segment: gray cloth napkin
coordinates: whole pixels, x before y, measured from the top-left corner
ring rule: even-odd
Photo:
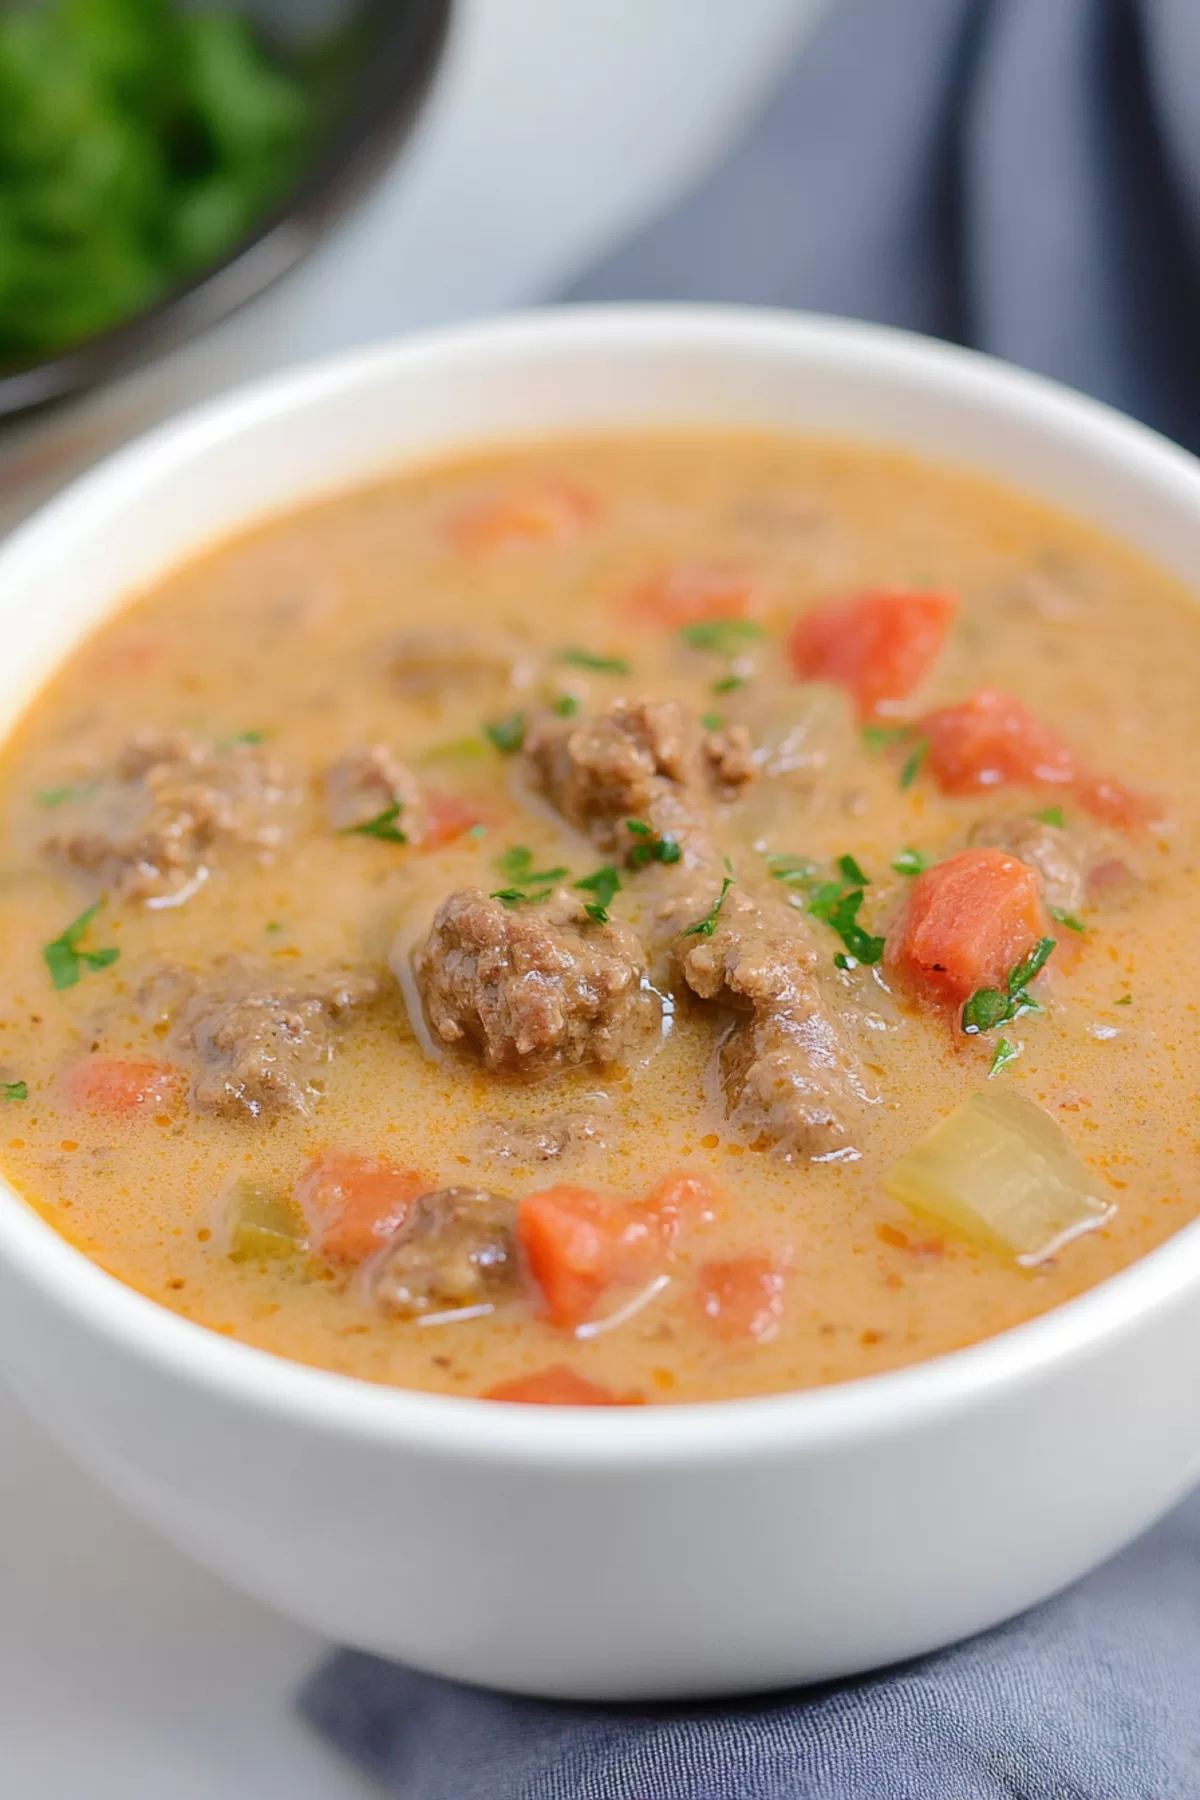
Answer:
[[[840,0],[739,150],[678,208],[577,283],[569,299],[692,299],[802,306],[896,323],[971,343],[1088,390],[1200,450],[1200,0]],[[1200,1800],[1200,1498],[1071,1592],[995,1633],[896,1671],[808,1692],[692,1708],[583,1708],[515,1700],[437,1680],[350,1652],[334,1658],[310,1683],[301,1701],[308,1718],[403,1800]]]

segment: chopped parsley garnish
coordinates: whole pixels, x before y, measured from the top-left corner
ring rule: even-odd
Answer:
[[[590,893],[594,901],[585,905],[585,911],[599,923],[608,923],[607,909],[621,886],[619,873],[613,865],[604,865],[588,876],[574,883],[576,889]]]
[[[284,928],[282,921],[276,920],[271,920],[266,923],[265,928],[266,933],[274,935],[282,932]]]
[[[669,865],[679,862],[682,852],[679,844],[671,834],[658,834],[644,821],[636,819],[626,819],[626,828],[636,840],[627,853],[627,864],[634,869],[643,868],[653,861]]]
[[[419,759],[422,764],[453,760],[473,760],[483,755],[486,747],[482,737],[468,735],[463,737],[432,746],[421,754]]]
[[[714,934],[728,891],[734,884],[731,876],[725,876],[720,893],[709,912],[705,917],[682,932],[683,937],[697,936],[707,938]]]
[[[901,790],[906,790],[913,784],[928,753],[930,747],[928,738],[920,738],[908,756],[901,770],[899,783]]]
[[[892,861],[891,866],[896,873],[906,876],[915,876],[923,872],[933,865],[933,859],[924,853],[910,847],[904,847]]]
[[[568,718],[576,715],[579,710],[579,701],[571,694],[562,694],[553,702],[553,711],[560,717]]]
[[[1132,994],[1127,994],[1116,1000],[1115,1004],[1120,1005],[1128,1005],[1132,1004]]]
[[[768,866],[771,877],[786,884],[807,887],[813,886],[819,871],[819,864],[812,859],[780,855],[768,856]]]
[[[397,824],[403,807],[401,801],[394,801],[391,805],[372,818],[359,824],[342,829],[338,835],[344,836],[353,835],[368,837],[385,842],[402,845],[408,842],[407,837]]]
[[[708,712],[700,716],[701,726],[708,731],[718,731],[722,729],[724,721],[721,714],[714,712]]]
[[[763,631],[761,625],[745,619],[728,617],[696,621],[682,626],[679,636],[688,647],[699,651],[732,657],[746,644],[762,637]]]
[[[1009,1022],[1027,1012],[1041,1011],[1038,1001],[1026,991],[1028,986],[1041,970],[1056,946],[1056,940],[1049,936],[1042,938],[1034,950],[1010,971],[1005,990],[984,988],[976,991],[964,1005],[961,1017],[963,1031],[969,1035],[977,1035]]]
[[[554,884],[568,876],[568,869],[558,866],[544,870],[533,870],[533,853],[527,846],[519,845],[511,848],[495,861],[494,865],[501,874],[509,878],[513,885],[493,892],[490,897],[499,899],[507,907],[537,903],[548,898]]]
[[[1022,1054],[1023,1044],[1014,1043],[1002,1035],[998,1040],[988,1072],[989,1079],[995,1076],[1017,1059]]]
[[[482,822],[477,822],[470,826],[464,835],[468,839],[474,842],[478,842],[487,834],[488,826]]]
[[[229,746],[253,746],[263,744],[267,739],[269,734],[263,729],[250,729],[235,734],[228,740]]]
[[[0,1082],[0,1101],[9,1102],[24,1102],[28,1097],[27,1083],[23,1080],[12,1082]]]
[[[865,747],[871,751],[878,752],[902,741],[910,735],[911,727],[907,725],[887,726],[868,724],[862,728],[862,735]]]
[[[632,673],[631,664],[624,658],[597,655],[581,648],[572,647],[561,652],[558,659],[560,663],[600,673],[619,675],[628,675]]]
[[[1081,934],[1085,933],[1087,929],[1086,924],[1075,915],[1061,908],[1051,907],[1050,912],[1051,916],[1055,921],[1073,932]]]
[[[881,962],[886,940],[868,933],[858,922],[857,916],[865,898],[863,888],[857,885],[847,888],[844,882],[831,881],[820,884],[811,894],[807,909],[812,917],[827,924],[841,939],[847,953],[858,963],[873,965]]]
[[[40,789],[36,792],[36,799],[39,806],[48,809],[53,809],[69,802],[86,799],[97,790],[100,784],[93,781],[66,784]]]
[[[485,722],[484,731],[495,748],[503,755],[512,755],[521,749],[525,736],[527,723],[525,713],[517,711],[493,721]]]
[[[1062,806],[1051,806],[1034,813],[1033,817],[1039,821],[1060,828],[1065,828],[1065,815]]]
[[[720,695],[736,691],[745,685],[745,677],[731,674],[716,681],[712,685],[712,693]]]
[[[43,947],[43,956],[55,989],[60,991],[78,984],[85,969],[98,972],[114,964],[120,956],[119,949],[111,946],[96,950],[81,950],[80,944],[103,905],[103,900],[96,902],[68,926],[61,936]]]
[[[837,859],[837,866],[847,881],[856,885],[864,887],[870,884],[870,880],[854,857],[849,854],[845,854]]]

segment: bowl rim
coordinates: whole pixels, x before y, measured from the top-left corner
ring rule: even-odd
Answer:
[[[83,395],[197,337],[262,294],[305,258],[330,228],[367,191],[413,123],[429,89],[447,39],[454,0],[404,0],[390,37],[389,82],[375,85],[362,109],[352,113],[335,128],[317,159],[218,261],[207,265],[144,309],[75,345],[44,358],[0,369],[0,424],[22,421],[55,403]],[[371,9],[386,25],[393,16],[392,0],[372,0]]]
[[[18,1278],[115,1348],[211,1400],[350,1440],[470,1462],[611,1470],[725,1464],[766,1453],[796,1455],[894,1437],[1009,1393],[1027,1390],[1106,1343],[1132,1335],[1146,1316],[1200,1286],[1200,1219],[1111,1277],[1036,1318],[973,1344],[896,1370],[818,1388],[754,1397],[612,1409],[542,1408],[396,1388],[310,1366],[231,1339],[184,1318],[109,1274],[68,1242],[0,1176],[0,1258]],[[570,307],[433,330],[351,351],[259,380],[158,426],[91,470],[15,530],[0,550],[0,588],[29,578],[46,550],[94,534],[137,489],[143,477],[179,479],[194,458],[238,436],[432,364],[489,363],[505,356],[687,348],[735,358],[759,352],[839,359],[858,374],[900,373],[992,414],[1007,413],[1049,431],[1064,448],[1104,453],[1200,516],[1200,460],[1101,403],[975,352],[888,327],[799,313],[722,306],[641,305]],[[369,477],[356,469],[341,486],[351,488]]]

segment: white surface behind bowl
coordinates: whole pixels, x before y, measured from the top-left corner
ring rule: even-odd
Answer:
[[[832,1676],[913,1653],[989,1624],[1069,1581],[1145,1525],[1188,1485],[1200,1466],[1200,1228],[1193,1227],[1104,1287],[1013,1333],[912,1370],[814,1393],[710,1406],[563,1413],[398,1393],[299,1368],[199,1330],[123,1288],[70,1249],[11,1195],[0,1191],[0,1358],[41,1419],[165,1535],[249,1590],[331,1634],[472,1680],[550,1693],[604,1697],[720,1692]],[[549,315],[382,349],[247,391],[128,450],[21,530],[0,555],[0,615],[8,656],[0,684],[0,725],[120,592],[258,513],[459,442],[642,421],[760,423],[873,437],[994,472],[1121,532],[1200,587],[1200,469],[1186,456],[1100,408],[970,355],[868,328],[778,316],[681,310]]]

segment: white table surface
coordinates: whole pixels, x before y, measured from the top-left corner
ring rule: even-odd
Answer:
[[[264,369],[403,328],[495,310],[539,298],[718,155],[821,0],[460,0],[459,17],[441,82],[409,152],[371,201],[297,276],[257,362]],[[318,1639],[235,1594],[155,1540],[80,1474],[0,1392],[0,1794],[10,1800],[344,1800],[373,1791],[305,1729],[290,1710],[295,1686],[324,1650]]]

